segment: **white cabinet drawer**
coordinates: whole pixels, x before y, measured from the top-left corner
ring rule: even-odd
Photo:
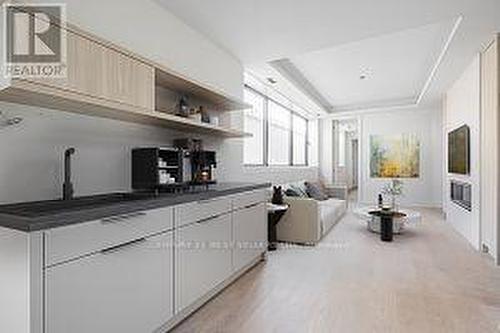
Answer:
[[[71,262],[45,269],[46,309],[45,313],[46,333],[125,333],[152,332],[156,330],[173,316],[173,231],[148,238],[144,238],[109,251],[100,252]]]
[[[233,209],[239,209],[251,206],[256,204],[265,202],[266,200],[266,190],[264,189],[259,189],[261,190],[249,191],[251,192],[246,192],[233,196]]]
[[[200,223],[196,223],[175,230],[175,238],[177,243],[175,264],[176,284],[176,309],[177,313],[194,303],[230,276],[232,269],[232,260],[231,241],[232,235],[231,224],[231,214],[229,213]]]
[[[46,236],[46,265],[49,266],[72,259],[129,241],[164,231],[173,229],[173,207],[168,207],[152,210],[142,211],[69,226],[52,229],[45,232]]]
[[[176,219],[176,228],[195,222],[226,213],[231,211],[231,199],[228,197],[219,197],[221,198],[208,199],[181,205],[176,207],[175,217]]]
[[[248,208],[240,209],[233,212],[233,235],[234,239],[233,258],[233,271],[239,271],[266,251],[267,245],[267,216],[265,203],[261,203]]]

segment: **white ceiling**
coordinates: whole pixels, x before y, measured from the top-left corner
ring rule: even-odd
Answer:
[[[442,94],[463,70],[494,32],[500,31],[500,0],[492,0],[292,0],[156,0],[193,27],[240,59],[245,66],[259,64],[279,59],[289,59],[326,100],[338,109],[348,109],[361,105],[392,105],[415,98],[422,89],[445,43],[453,21],[461,16],[463,20],[437,69],[421,104],[436,103]],[[373,71],[363,83],[355,81],[363,67]]]
[[[406,105],[416,101],[426,82],[455,24],[455,19],[450,21],[421,27],[345,44],[296,56],[290,59],[293,63],[328,101],[331,108],[337,111],[373,107],[381,105],[394,104]],[[360,75],[365,75],[366,79],[360,79]]]

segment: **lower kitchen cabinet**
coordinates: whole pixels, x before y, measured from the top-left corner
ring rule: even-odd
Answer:
[[[231,213],[224,213],[226,214],[208,218],[180,228],[176,232],[176,241],[177,245],[175,262],[176,282],[176,310],[181,311],[195,302],[209,292],[220,283],[232,275],[232,253],[231,248],[232,232]]]
[[[151,332],[158,328],[173,316],[173,232],[167,232],[159,235],[124,243],[66,263],[46,268],[45,273],[45,324],[47,333],[115,333],[126,333]]]
[[[234,238],[233,261],[233,270],[238,271],[247,265],[265,251],[267,246],[267,229],[266,210],[265,203],[261,202],[235,211],[233,213],[233,234]]]

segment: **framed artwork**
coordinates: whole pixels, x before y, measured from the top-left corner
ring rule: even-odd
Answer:
[[[370,135],[370,177],[375,178],[418,178],[420,175],[420,142],[418,136],[414,134],[404,134],[394,135]]]

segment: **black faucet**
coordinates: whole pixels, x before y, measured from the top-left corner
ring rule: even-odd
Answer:
[[[71,200],[73,197],[74,192],[73,185],[71,182],[71,155],[75,153],[75,148],[69,148],[65,150],[64,157],[64,174],[63,195],[63,200]]]

